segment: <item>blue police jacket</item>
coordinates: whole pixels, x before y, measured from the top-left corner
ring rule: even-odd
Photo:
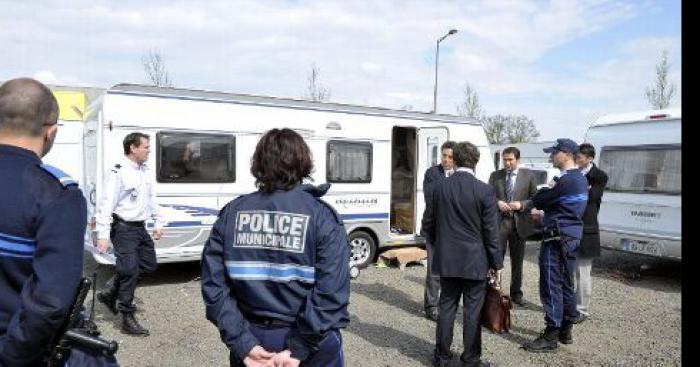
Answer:
[[[563,234],[574,239],[582,239],[583,223],[582,218],[587,204],[588,196],[588,184],[585,177],[578,168],[568,169],[557,181],[555,185],[551,188],[543,188],[536,193],[532,200],[534,205],[537,209],[544,210],[543,227],[545,231],[560,229]]]
[[[63,172],[50,166],[44,165],[34,152],[14,146],[0,144],[0,366],[30,366],[41,365],[42,354],[49,345],[54,334],[64,321],[71,305],[76,296],[83,265],[83,245],[87,216],[85,200],[76,182]]]
[[[204,248],[201,283],[207,318],[218,327],[223,341],[236,357],[243,359],[255,345],[261,344],[250,331],[248,317],[262,317],[285,321],[292,325],[286,344],[293,357],[303,361],[316,350],[328,331],[346,326],[349,320],[347,308],[349,301],[349,245],[347,235],[338,214],[320,198],[331,185],[319,188],[309,185],[299,185],[288,191],[279,190],[272,193],[255,192],[235,199],[222,209]]]

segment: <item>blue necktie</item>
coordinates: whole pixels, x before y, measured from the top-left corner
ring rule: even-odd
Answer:
[[[505,192],[506,196],[507,202],[511,202],[513,199],[513,176],[512,171],[508,171],[507,175]]]

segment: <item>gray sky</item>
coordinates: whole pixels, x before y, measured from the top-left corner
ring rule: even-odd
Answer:
[[[368,0],[346,1],[98,1],[0,1],[0,49],[5,51],[0,61],[0,80],[29,75],[51,84],[107,87],[122,82],[146,82],[140,59],[150,48],[159,50],[177,87],[283,97],[300,98],[305,92],[307,75],[313,62],[320,68],[321,84],[330,89],[333,102],[396,108],[409,106],[418,111],[432,110],[436,40],[453,27],[460,31],[441,42],[439,72],[438,112],[455,114],[466,81],[476,89],[486,114],[523,114],[535,120],[543,141],[565,136],[580,141],[590,121],[601,114],[649,108],[643,90],[654,80],[654,69],[664,49],[668,50],[671,67],[670,79],[679,89],[671,104],[680,107],[681,65],[680,0],[609,1],[605,0],[559,1],[496,0],[484,1],[390,1]]]

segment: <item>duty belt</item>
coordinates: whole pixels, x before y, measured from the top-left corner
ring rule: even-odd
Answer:
[[[282,320],[272,318],[253,315],[246,315],[245,318],[250,322],[254,324],[268,326],[280,326],[287,327],[292,325],[292,323]]]

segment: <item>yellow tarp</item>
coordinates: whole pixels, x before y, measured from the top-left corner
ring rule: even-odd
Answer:
[[[60,112],[59,117],[60,120],[75,121],[83,121],[83,115],[86,111],[87,105],[87,97],[84,92],[72,91],[52,91],[58,102]]]

